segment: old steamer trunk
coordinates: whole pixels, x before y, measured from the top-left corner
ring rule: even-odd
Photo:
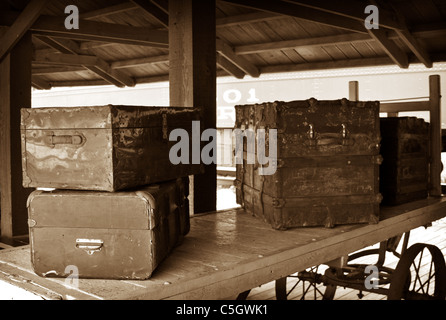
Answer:
[[[168,107],[118,106],[109,105],[91,107],[22,109],[21,127],[23,160],[23,187],[43,187],[63,189],[113,191],[174,179],[180,177],[201,173],[203,168],[200,164],[183,164],[173,165],[169,160],[169,150],[176,142],[169,141],[169,134],[171,130],[179,128],[185,129],[191,138],[192,121],[199,121],[198,110],[191,108]]]
[[[74,271],[82,278],[131,279],[148,279],[155,269],[182,240],[189,231],[188,177],[153,185],[131,191],[113,192],[97,192],[62,190],[49,191],[35,191],[30,195],[28,203],[31,259],[34,270],[39,276],[54,277],[67,277]]]
[[[381,144],[381,154],[383,158],[383,162],[380,168],[380,191],[383,196],[382,204],[395,205],[428,197],[429,179],[429,124],[422,119],[414,117],[393,117],[391,118],[381,118],[380,121],[382,139]]]
[[[320,101],[310,99],[305,101],[277,102],[252,105],[236,106],[236,128],[253,130],[258,137],[258,129],[264,129],[267,134],[265,151],[268,156],[270,139],[270,129],[277,129],[277,169],[273,175],[261,175],[259,169],[263,167],[257,162],[253,164],[248,163],[247,143],[248,139],[244,140],[244,155],[243,164],[237,164],[236,176],[237,200],[249,212],[264,219],[277,229],[305,226],[321,226],[332,227],[338,224],[363,223],[377,223],[379,219],[379,205],[381,198],[379,191],[379,165],[381,161],[380,153],[379,102],[352,102],[345,99],[332,101]]]

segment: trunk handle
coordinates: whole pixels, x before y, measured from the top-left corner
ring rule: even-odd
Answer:
[[[81,249],[87,252],[87,254],[92,255],[92,254],[101,250],[103,246],[103,241],[99,239],[82,239],[78,238],[80,239],[76,239],[76,248]]]
[[[44,139],[46,145],[47,145],[53,148],[58,144],[67,144],[77,146],[79,147],[85,144],[86,140],[85,136],[80,133],[75,133],[71,135],[56,135],[52,132],[50,132]]]
[[[315,129],[313,124],[309,124],[309,129],[307,132],[308,138],[308,142],[310,146],[323,145],[350,145],[347,126],[345,124],[341,124],[341,128],[342,128],[340,132],[341,139],[333,137],[322,137],[324,136],[318,134]]]

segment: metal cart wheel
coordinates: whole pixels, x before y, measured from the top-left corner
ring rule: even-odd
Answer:
[[[301,300],[333,300],[337,286],[326,285],[322,283],[322,275],[318,273],[320,265],[309,268],[304,271],[281,278],[275,281],[276,300],[287,300],[293,292]],[[301,292],[294,291],[298,288],[301,288]],[[330,268],[325,271],[327,272],[332,272]],[[290,279],[296,279],[293,281],[287,281]]]
[[[337,286],[344,287],[348,287],[359,291],[358,295],[359,299],[363,297],[362,291],[367,291],[364,285],[367,275],[365,271],[368,265],[365,264],[351,263],[351,261],[367,256],[376,255],[378,259],[374,265],[378,270],[377,278],[379,285],[377,288],[373,288],[373,292],[383,294],[387,294],[386,286],[388,286],[391,280],[393,269],[383,266],[387,252],[393,253],[396,257],[400,258],[402,254],[407,248],[408,241],[410,232],[404,233],[404,240],[399,254],[396,250],[403,235],[399,235],[381,242],[378,249],[370,249],[357,252],[348,256],[348,264],[343,267],[328,267],[323,274],[317,273],[321,266],[316,266],[295,274],[276,280],[276,300],[285,300],[289,299],[291,295],[302,300],[310,299],[317,300],[330,300],[334,299]],[[302,288],[302,293],[294,291],[301,286]]]
[[[421,243],[416,243],[404,252],[393,274],[388,294],[388,300],[418,300],[433,299],[444,300],[446,295],[446,270],[445,261],[442,253],[437,246]]]

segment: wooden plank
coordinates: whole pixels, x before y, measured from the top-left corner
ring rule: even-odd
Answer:
[[[245,75],[245,73],[240,69],[232,63],[225,58],[225,57],[218,53],[217,56],[217,65],[219,66],[230,74],[239,79],[243,79]]]
[[[32,0],[26,7],[23,11],[17,18],[9,30],[1,37],[0,46],[0,61],[9,53],[14,46],[21,38],[27,31],[30,27],[37,19],[42,11],[49,1],[47,0]]]
[[[371,40],[370,36],[364,34],[354,33],[347,33],[349,34],[344,34],[328,36],[307,38],[291,40],[277,41],[267,43],[263,43],[247,45],[242,45],[234,47],[234,52],[237,54],[250,54],[270,51],[275,50],[294,49],[300,47],[307,47],[320,46],[335,45],[347,43],[367,41]]]
[[[275,19],[281,18],[281,15],[271,13],[267,12],[254,12],[250,13],[232,16],[224,17],[216,19],[216,24],[217,28],[227,27],[241,25],[239,24],[252,23],[262,21],[269,21]]]
[[[367,29],[371,37],[376,40],[387,54],[396,64],[402,68],[408,68],[409,64],[408,58],[406,53],[401,50],[393,41],[388,38],[386,33],[384,29]]]
[[[128,68],[132,67],[136,67],[148,64],[165,63],[169,62],[169,55],[157,55],[159,56],[154,56],[139,58],[124,60],[116,61],[111,63],[111,67],[114,69]]]
[[[113,70],[109,64],[96,56],[71,54],[53,53],[55,54],[47,54],[43,56],[39,55],[35,55],[34,62],[42,64],[60,65],[79,66],[83,66],[94,72],[103,78],[110,83],[114,84],[119,87],[128,86],[134,86],[135,82],[132,78],[122,73],[117,70]]]
[[[314,265],[322,264],[337,257],[364,248],[401,233],[418,227],[446,216],[446,198],[431,198],[393,207],[385,207],[382,211],[382,219],[378,224],[368,225],[349,225],[332,228],[296,228],[283,231],[274,230],[258,219],[247,214],[241,209],[195,216],[191,221],[191,230],[183,242],[157,269],[150,280],[142,281],[95,280],[79,279],[79,289],[63,288],[65,278],[39,278],[33,273],[29,257],[29,247],[0,250],[0,271],[10,275],[15,273],[24,278],[15,284],[20,287],[31,282],[38,286],[51,289],[55,295],[67,296],[67,290],[71,290],[71,297],[84,299],[222,299]],[[244,254],[252,246],[253,250]]]
[[[367,4],[361,1],[349,0],[338,3],[328,0],[284,0],[287,2],[302,6],[345,17],[351,18],[363,23],[367,15],[364,11]],[[385,7],[381,6],[378,6],[379,12],[379,21],[380,27],[391,28],[391,29],[400,30],[404,27],[399,22],[395,20],[393,12]]]
[[[131,0],[132,4],[133,3],[143,10],[148,14],[160,22],[163,26],[167,28],[169,19],[167,13],[159,8],[158,6],[147,0]]]
[[[32,86],[38,89],[43,90],[47,90],[51,89],[51,84],[48,82],[40,78],[33,75],[31,83],[32,83]]]
[[[31,74],[32,40],[31,33],[26,33],[16,44],[0,63],[0,175],[0,183],[1,197],[0,201],[1,209],[1,234],[2,242],[12,242],[14,236],[28,234],[26,201],[31,189],[22,188],[22,162],[20,124],[20,108],[31,108]]]
[[[231,61],[234,65],[253,77],[259,77],[260,74],[259,69],[244,58],[236,55],[233,49],[226,43],[220,39],[216,39],[216,48],[219,53],[224,56],[227,60]]]
[[[80,18],[83,19],[88,20],[115,14],[123,12],[128,12],[128,11],[136,9],[137,7],[134,3],[130,2],[125,2],[96,10],[91,11],[84,13],[80,12]]]
[[[442,142],[441,111],[441,100],[440,77],[439,75],[429,75],[429,92],[430,114],[430,155],[431,159],[430,172],[430,182],[431,186],[430,195],[435,196],[439,196],[442,194],[441,189],[441,172],[443,169],[441,159]]]
[[[358,67],[370,66],[389,65],[394,63],[390,58],[386,57],[378,57],[376,58],[350,59],[322,62],[317,62],[294,64],[288,64],[272,66],[259,67],[261,73],[271,73],[293,71],[320,70],[326,69]]]
[[[288,3],[280,1],[281,2],[274,2],[263,0],[223,0],[226,2],[236,5],[247,7],[252,9],[261,10],[278,14],[292,16],[301,19],[315,22],[329,26],[362,33],[366,33],[364,26],[359,22],[353,19],[336,15],[331,13],[325,12],[311,8],[305,7],[301,7]]]
[[[51,53],[53,54],[39,55],[35,54],[33,61],[36,63],[43,64],[60,65],[83,66],[94,66],[97,64],[98,60],[97,56],[89,55],[63,54],[59,53]]]
[[[429,111],[430,109],[430,105],[428,101],[418,101],[414,102],[403,102],[381,103],[380,106],[380,112],[391,113],[405,112],[418,111]]]
[[[135,82],[132,78],[124,74],[119,71],[113,69],[110,64],[101,59],[97,57],[96,63],[92,66],[86,65],[81,65],[91,71],[97,74],[102,78],[110,83],[115,85],[119,87],[128,86],[134,86]],[[71,40],[67,39],[54,39],[50,37],[43,37],[39,36],[38,39],[53,48],[64,54],[81,55],[81,50],[79,45],[75,42]]]
[[[65,16],[59,17],[42,15],[31,25],[30,29],[36,34],[79,40],[92,41],[96,41],[134,45],[148,46],[162,48],[168,48],[168,32],[164,30],[149,30],[143,27],[136,27],[125,25],[84,20],[79,21],[81,28],[67,30],[64,25]],[[1,16],[1,24],[7,26],[12,25],[14,18],[19,17],[14,11],[5,11]]]
[[[445,203],[444,199],[438,202],[432,201],[428,207],[423,206],[423,201],[404,206],[398,208],[407,212],[392,217],[374,225],[359,226],[349,231],[342,232],[338,230],[337,234],[321,240],[315,241],[303,246],[291,246],[287,248],[281,247],[278,253],[260,257],[251,261],[245,261],[225,270],[206,275],[193,279],[186,279],[176,286],[148,288],[139,290],[128,295],[124,294],[114,298],[142,299],[149,298],[153,299],[157,292],[163,291],[163,297],[174,299],[211,299],[229,296],[235,292],[240,292],[306,268],[315,265],[334,259],[339,255],[346,254],[376,243],[424,224],[431,220],[436,220],[445,216]],[[300,228],[293,231],[299,232]]]
[[[216,128],[216,53],[215,0],[200,2],[190,0],[178,1],[171,0],[169,4],[169,59],[170,105],[175,106],[200,107],[203,111],[203,118],[200,124],[202,130]],[[216,210],[216,163],[205,165],[205,173],[193,177],[194,182],[191,191],[193,195],[193,206],[196,213]]]
[[[428,68],[432,68],[432,62],[427,51],[426,50],[414,37],[407,29],[405,30],[397,30],[397,33],[403,41],[411,50],[419,60],[422,63]]]

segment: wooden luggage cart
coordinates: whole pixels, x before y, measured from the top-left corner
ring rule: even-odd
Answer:
[[[318,273],[319,265],[289,276],[298,280],[291,288],[287,288],[287,277],[276,280],[276,299],[286,299],[299,283],[307,282],[300,299],[305,299],[307,295],[324,299],[333,299],[337,287],[347,287],[359,290],[360,298],[363,292],[372,292],[387,295],[389,299],[437,299],[444,300],[446,296],[446,269],[444,257],[440,249],[433,245],[422,243],[415,243],[408,249],[410,230],[404,233],[404,240],[400,247],[400,253],[397,249],[403,234],[399,234],[380,242],[379,248],[362,250],[328,262],[324,274]],[[430,76],[429,81],[430,94],[428,100],[412,102],[403,102],[381,103],[380,112],[387,113],[388,117],[398,117],[399,112],[429,111],[430,119],[430,189],[429,194],[434,197],[441,196],[441,187],[440,174],[442,170],[441,159],[442,144],[441,139],[441,124],[439,76]],[[387,251],[392,253],[400,259],[395,269],[384,266]],[[349,84],[349,100],[358,100],[358,82],[352,80]],[[356,263],[356,260],[371,255],[377,255],[376,261],[373,265]],[[371,285],[372,268],[375,268],[376,286]],[[427,276],[422,274],[428,267]],[[247,292],[240,296],[246,296]]]
[[[141,281],[119,280],[77,279],[74,272],[69,278],[45,278],[37,276],[32,269],[29,246],[24,246],[0,250],[0,280],[8,283],[46,299],[217,299],[245,297],[250,289],[277,280],[278,298],[284,298],[284,284],[290,275],[300,271],[302,279],[309,283],[326,284],[327,288],[324,293],[329,299],[335,286],[345,286],[364,285],[364,274],[355,278],[361,266],[352,265],[353,259],[363,255],[376,254],[381,257],[376,264],[378,268],[380,285],[390,285],[388,291],[373,289],[393,299],[430,298],[444,298],[445,278],[444,258],[436,247],[426,244],[417,244],[404,250],[396,270],[389,270],[382,267],[382,255],[385,251],[394,249],[397,237],[414,229],[446,217],[446,198],[441,195],[440,173],[441,169],[441,134],[439,76],[430,76],[430,101],[399,104],[383,104],[382,112],[429,110],[431,117],[431,179],[432,187],[429,198],[390,207],[383,207],[380,213],[380,221],[376,224],[362,224],[342,225],[331,228],[316,227],[308,228],[294,228],[283,231],[273,230],[271,226],[249,215],[241,208],[196,215],[191,220],[190,232],[183,241],[155,271],[150,279]],[[409,278],[408,271],[421,251],[432,261],[427,261],[428,279],[420,281],[432,291],[419,294],[408,282],[420,283],[416,275]],[[332,261],[343,262],[339,257],[349,257],[345,264],[339,264],[323,277],[316,273],[304,273],[303,270]],[[378,243],[382,244],[378,250],[350,254]],[[414,266],[419,266],[418,258]]]

